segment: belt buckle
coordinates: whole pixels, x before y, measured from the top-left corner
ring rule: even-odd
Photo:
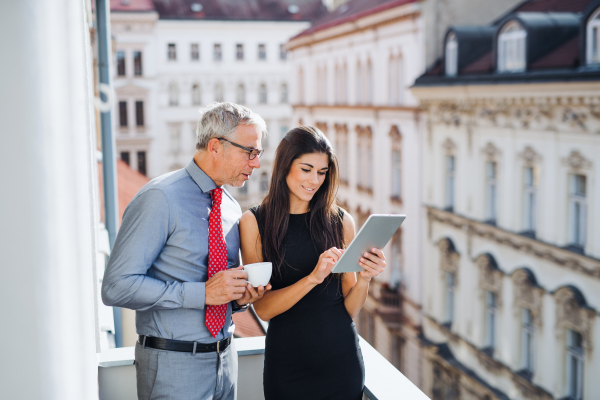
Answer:
[[[220,353],[220,349],[219,348],[220,342],[218,342],[220,341],[216,342],[217,346],[217,354],[219,354]]]

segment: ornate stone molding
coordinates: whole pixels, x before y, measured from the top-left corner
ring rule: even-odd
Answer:
[[[582,170],[592,169],[592,162],[588,160],[577,150],[573,150],[568,157],[563,159],[563,165],[567,166],[571,170],[574,172],[578,172]]]
[[[454,274],[454,281],[455,285],[458,285],[458,271],[460,255],[456,251],[451,239],[445,238],[439,241],[437,246],[440,252],[440,271],[444,276],[444,272],[449,272]]]
[[[328,130],[327,123],[325,122],[316,122],[315,126],[320,130],[321,130],[324,135],[327,136]]]
[[[583,297],[578,290],[569,286],[558,289],[553,295],[556,303],[556,333],[560,342],[564,336],[567,329],[571,329],[581,334],[583,342],[583,346],[587,353],[593,351],[593,328],[596,314],[595,310],[588,308]]]
[[[479,280],[479,285],[482,294],[487,291],[492,292],[496,294],[496,303],[498,308],[502,308],[502,292],[504,272],[499,269],[495,260],[491,255],[486,253],[479,256],[474,260],[480,271]]]
[[[542,327],[543,303],[544,289],[538,286],[534,276],[528,269],[522,268],[516,271],[512,274],[513,290],[514,293],[513,308],[515,318],[520,318],[521,309],[525,308],[531,310],[533,320],[533,324],[540,328]]]
[[[489,126],[522,129],[534,129],[555,131],[600,133],[600,97],[591,95],[587,96],[571,97],[567,96],[484,98],[473,98],[456,100],[451,98],[422,101],[421,109],[430,115],[432,123],[437,124],[460,126],[467,123],[484,127]]]
[[[482,153],[485,155],[486,161],[491,162],[495,162],[499,161],[501,154],[501,153],[500,149],[491,142],[488,142],[484,148],[482,149]]]
[[[467,231],[469,235],[477,236],[525,253],[530,255],[553,263],[563,268],[583,274],[600,280],[600,260],[594,259],[545,242],[523,236],[517,233],[507,231],[497,227],[477,221],[446,211],[432,207],[427,207],[427,212],[429,223],[436,222],[452,226],[461,230]]]
[[[402,139],[402,135],[397,125],[393,125],[390,130],[389,135],[392,139],[393,142],[400,142]]]
[[[541,155],[536,152],[532,147],[528,146],[520,153],[518,153],[518,157],[522,160],[524,167],[533,167],[541,163],[542,159]]]
[[[442,143],[442,148],[443,146],[446,155],[454,155],[455,152],[457,147],[453,140],[449,138],[445,138],[447,139]]]
[[[334,128],[335,129],[337,134],[343,133],[341,134],[346,134],[348,133],[348,129],[346,124],[335,123]]]

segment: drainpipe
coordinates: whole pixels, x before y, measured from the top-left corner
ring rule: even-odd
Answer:
[[[108,232],[110,249],[112,250],[116,237],[118,228],[118,197],[116,173],[115,141],[112,130],[112,119],[110,107],[100,112],[102,153],[103,179],[105,214],[105,225]],[[98,53],[99,87],[110,87],[111,43],[109,14],[109,0],[95,0],[96,16],[96,26]],[[114,306],[113,311],[115,330],[115,341],[116,347],[122,347],[122,313],[120,308]],[[99,92],[100,98],[103,102],[107,102],[109,93]]]

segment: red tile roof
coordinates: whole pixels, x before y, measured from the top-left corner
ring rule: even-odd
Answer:
[[[129,0],[130,5],[124,5],[122,0],[111,0],[111,11],[142,11],[157,10],[160,19],[192,19],[211,20],[272,21],[312,21],[327,13],[327,9],[320,0],[166,0]]]
[[[248,337],[265,336],[265,332],[263,331],[262,327],[252,311],[250,310],[246,310],[248,311],[235,313],[232,317],[235,324],[235,328],[234,335],[237,337]]]
[[[482,56],[478,59],[464,68],[459,72],[462,74],[487,73],[491,72],[494,64],[493,55],[492,50]]]
[[[569,68],[576,67],[579,63],[579,36],[576,36],[546,55],[531,64],[530,69],[535,70],[550,68]]]
[[[155,9],[152,0],[110,0],[110,7],[111,11],[134,11],[138,12],[145,11],[152,11]]]
[[[351,0],[314,22],[312,26],[295,37],[301,37],[307,35],[348,22],[395,7],[406,4],[416,2],[419,0]]]
[[[512,10],[512,12],[582,12],[587,7],[591,0],[529,0],[522,3]]]

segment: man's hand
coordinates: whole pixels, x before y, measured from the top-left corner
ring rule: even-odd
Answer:
[[[246,290],[244,294],[241,298],[237,300],[238,305],[242,306],[249,303],[253,303],[263,297],[264,293],[272,288],[270,282],[266,287],[262,286],[259,286],[255,289],[249,282],[246,286]]]
[[[216,305],[225,304],[231,301],[240,299],[244,296],[247,289],[246,286],[247,273],[244,271],[237,268],[218,272],[206,281],[205,302],[206,305]]]

